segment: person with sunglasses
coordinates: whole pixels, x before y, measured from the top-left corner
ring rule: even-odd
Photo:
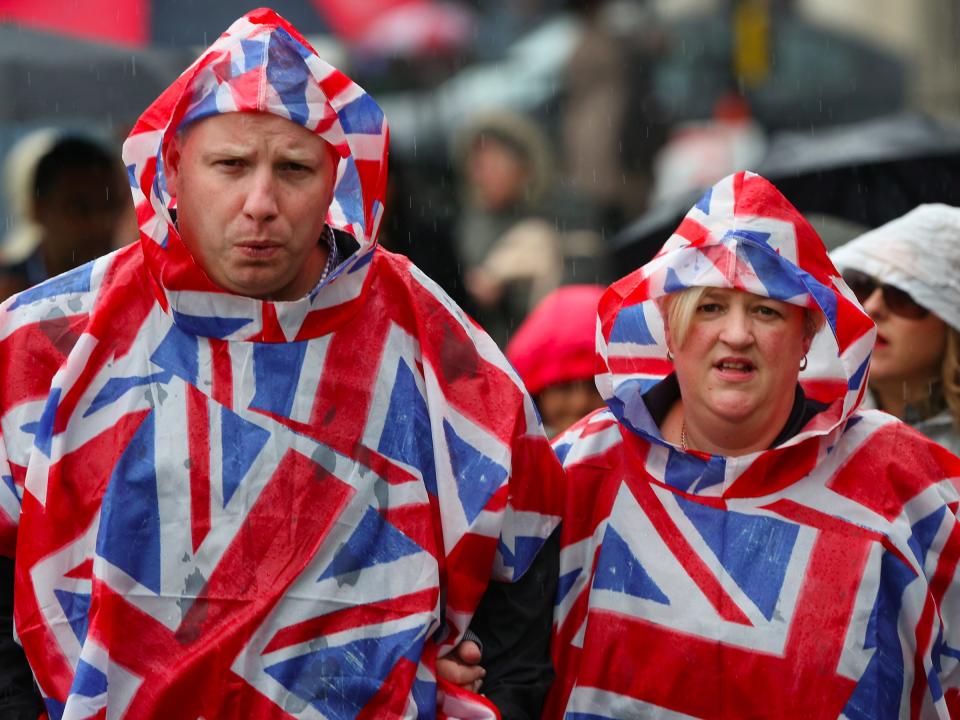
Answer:
[[[942,204],[927,204],[855,239],[833,252],[831,256],[851,290],[877,325],[877,340],[870,366],[869,387],[875,406],[905,421],[955,453],[960,453],[960,209]]]

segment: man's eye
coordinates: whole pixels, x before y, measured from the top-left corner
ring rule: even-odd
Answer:
[[[280,169],[285,171],[298,173],[303,172],[309,172],[311,169],[307,166],[300,163],[292,162],[289,162],[280,164]]]
[[[244,166],[244,161],[239,158],[223,158],[215,161],[216,165],[227,168],[236,168]]]

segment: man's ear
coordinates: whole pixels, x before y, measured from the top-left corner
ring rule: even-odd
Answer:
[[[177,197],[177,188],[180,175],[180,165],[182,156],[181,152],[182,148],[182,138],[181,133],[176,133],[170,140],[164,149],[163,154],[164,173],[168,190],[173,197]]]

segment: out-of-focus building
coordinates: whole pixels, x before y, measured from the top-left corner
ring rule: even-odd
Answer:
[[[942,117],[960,118],[960,27],[960,3],[955,0],[796,0],[765,0],[768,6],[789,7],[805,19],[829,29],[847,33],[892,52],[904,60],[909,69],[909,108]],[[669,20],[700,14],[743,2],[743,0],[650,0],[660,17]]]
[[[954,0],[843,0],[802,0],[796,3],[797,10],[810,19],[862,37],[893,50],[902,56],[910,66],[911,81],[908,86],[912,108],[940,116],[960,117],[960,45],[957,41],[960,31],[960,4]]]

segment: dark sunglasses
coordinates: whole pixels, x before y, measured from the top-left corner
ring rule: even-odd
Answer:
[[[876,279],[862,272],[854,270],[847,270],[842,273],[843,279],[862,305],[871,296],[876,289],[880,288],[885,306],[893,314],[910,319],[921,319],[930,313],[927,309],[916,303],[909,294],[891,285],[878,283]]]

